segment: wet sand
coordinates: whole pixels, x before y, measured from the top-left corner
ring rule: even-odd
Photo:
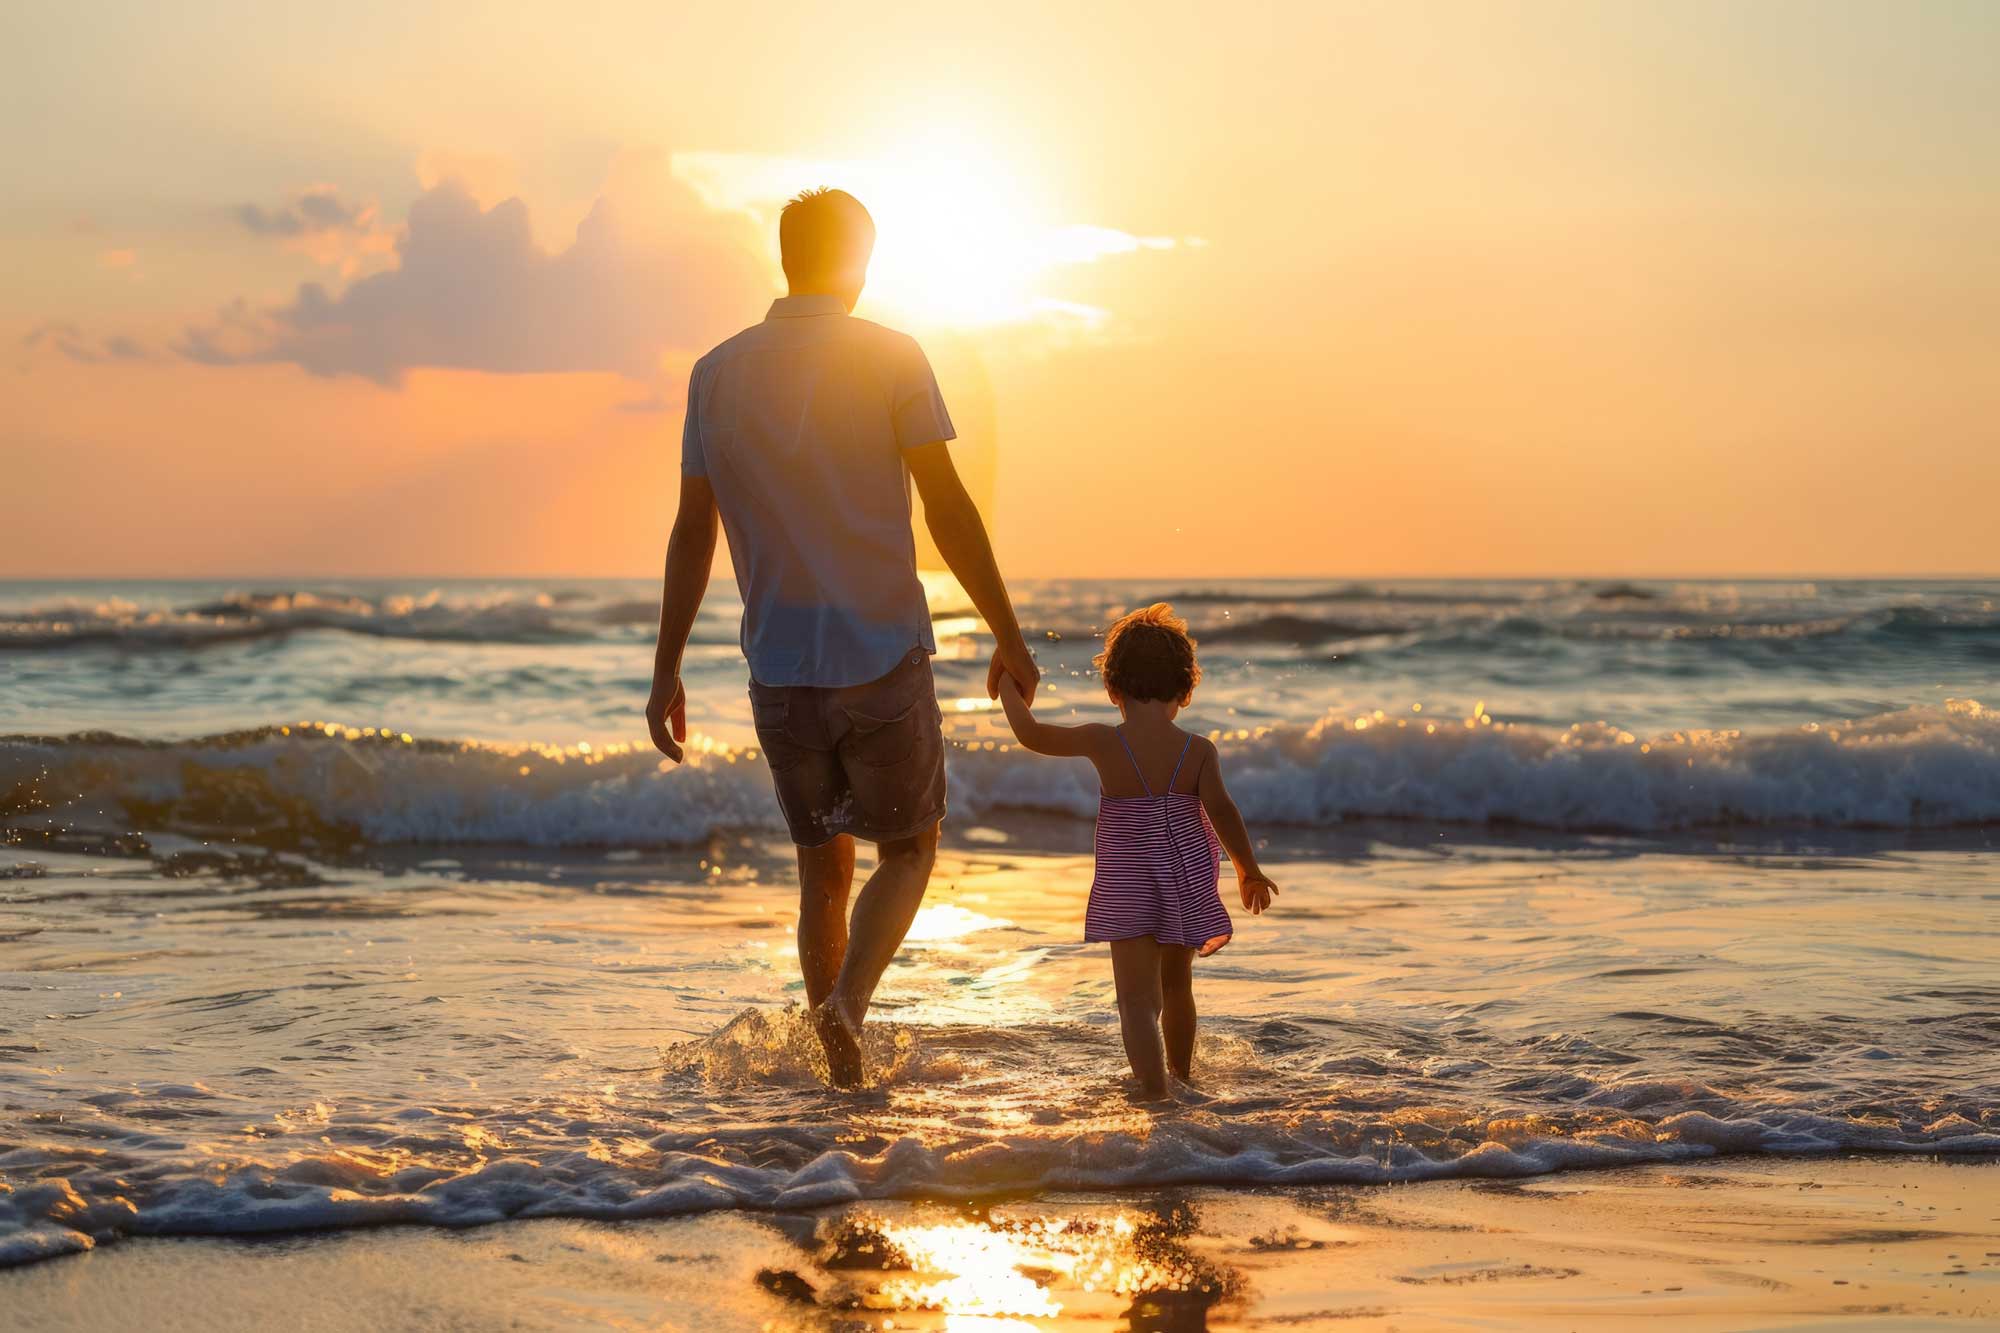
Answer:
[[[731,1213],[647,1222],[531,1221],[458,1231],[401,1227],[264,1240],[143,1239],[0,1275],[7,1324],[29,1329],[636,1328],[767,1330],[1353,1329],[1990,1327],[2000,1316],[2000,1168],[1990,1160],[1744,1159],[1510,1180],[1271,1191],[1190,1190],[969,1204],[877,1203],[801,1213]]]

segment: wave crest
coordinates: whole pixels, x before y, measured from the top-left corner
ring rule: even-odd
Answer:
[[[1912,829],[2000,823],[2000,715],[1972,701],[1953,701],[1854,721],[1770,732],[1688,731],[1644,739],[1600,721],[1558,730],[1478,719],[1367,715],[1220,736],[1231,787],[1252,824],[1323,828],[1362,818],[1652,833],[1743,824]],[[558,747],[460,743],[318,724],[267,728],[182,742],[146,742],[101,734],[0,738],[0,819],[13,828],[71,824],[232,837],[274,846],[491,842],[548,846],[662,846],[698,844],[720,830],[780,830],[767,773],[756,751],[703,742],[678,770],[643,744]],[[1096,777],[1083,761],[1051,761],[1024,752],[954,747],[949,758],[953,810],[978,817],[1011,810],[1088,817],[1095,812]]]
[[[424,593],[359,594],[308,590],[238,592],[197,604],[171,608],[145,607],[118,597],[95,600],[63,599],[0,615],[0,650],[41,650],[88,646],[155,649],[192,648],[277,638],[313,631],[334,631],[373,637],[468,643],[558,643],[640,633],[657,619],[658,603],[633,599],[604,602],[562,591],[446,592],[434,589]]]

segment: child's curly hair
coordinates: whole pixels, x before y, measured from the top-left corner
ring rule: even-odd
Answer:
[[[1103,649],[1093,660],[1107,687],[1125,699],[1186,703],[1202,677],[1196,655],[1196,641],[1189,635],[1187,620],[1175,614],[1171,604],[1160,602],[1124,615],[1105,632]]]

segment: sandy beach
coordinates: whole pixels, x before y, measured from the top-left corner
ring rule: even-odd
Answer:
[[[407,1227],[251,1242],[205,1239],[145,1240],[0,1277],[13,1326],[48,1330],[296,1328],[818,1330],[1306,1329],[1710,1329],[1988,1327],[2000,1316],[2000,1189],[1988,1162],[1830,1157],[1639,1168],[1548,1178],[1278,1192],[1197,1190],[956,1205],[893,1203],[764,1216],[735,1214],[625,1224],[548,1220],[453,1232]]]

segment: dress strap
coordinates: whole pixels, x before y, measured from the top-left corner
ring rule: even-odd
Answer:
[[[1166,790],[1171,793],[1191,746],[1193,735],[1189,734],[1184,743],[1183,748],[1177,761]]]
[[[1145,794],[1150,797],[1152,793],[1137,759],[1124,734],[1121,726],[1113,729],[1126,752]]]

